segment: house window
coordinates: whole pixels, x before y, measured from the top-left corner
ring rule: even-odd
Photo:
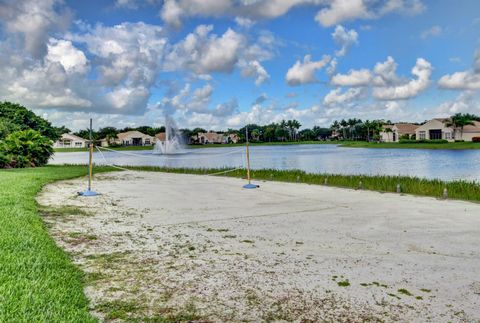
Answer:
[[[445,139],[448,140],[452,139],[451,133],[449,132],[445,132],[444,135]]]
[[[82,147],[82,142],[75,142],[75,147]]]
[[[71,142],[69,141],[64,141],[63,144],[65,147],[70,147]]]
[[[144,144],[146,145],[150,145],[150,139],[146,138],[148,139],[145,139]]]
[[[420,131],[419,133],[419,137],[418,139],[422,140],[426,139],[426,131]]]

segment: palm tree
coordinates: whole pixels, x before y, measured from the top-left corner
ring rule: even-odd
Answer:
[[[363,125],[364,125],[365,128],[366,126],[367,132],[367,136],[366,138],[368,143],[370,140],[370,129],[372,126],[372,122],[371,122],[368,120],[366,120]]]
[[[385,133],[387,133],[387,137],[389,142],[390,142],[390,133],[394,132],[393,131],[391,127],[386,127],[384,130]]]
[[[468,114],[456,113],[455,115],[451,116],[450,120],[447,124],[448,127],[453,127],[453,139],[455,139],[456,129],[460,127],[460,141],[463,137],[463,131],[465,126],[470,125],[474,125],[474,121],[478,121],[479,117],[475,116],[476,115]]]
[[[348,125],[347,121],[343,119],[340,122],[341,128],[342,126],[343,134],[343,140],[345,140],[346,136],[346,128]]]
[[[294,119],[293,121],[292,119],[292,125],[294,133],[295,140],[297,140],[297,132],[301,126],[301,125],[298,121]]]
[[[283,119],[280,123],[280,128],[284,131],[280,131],[278,132],[283,134],[282,137],[282,141],[285,141],[285,136],[284,134],[287,128],[287,122],[284,120]]]
[[[260,133],[259,129],[253,129],[251,132],[251,136],[254,141],[259,141]]]
[[[338,132],[340,128],[340,125],[338,121],[336,119],[333,124],[329,127],[335,132],[335,134],[338,138]]]

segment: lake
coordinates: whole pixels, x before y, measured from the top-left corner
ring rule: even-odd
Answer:
[[[285,170],[290,169],[300,169],[307,172],[316,173],[414,176],[423,178],[448,180],[471,180],[480,181],[480,150],[431,150],[409,149],[377,149],[340,147],[336,145],[326,144],[312,145],[294,145],[254,146],[250,147],[251,169],[270,168]],[[204,168],[237,167],[245,166],[245,147],[229,147],[227,148],[213,148],[187,149],[186,153],[166,156],[152,154],[152,151],[127,151],[103,152],[104,156],[96,152],[93,159],[96,164],[109,164],[139,166],[155,166]],[[88,162],[88,152],[69,152],[67,153],[55,153],[49,164],[76,164]]]

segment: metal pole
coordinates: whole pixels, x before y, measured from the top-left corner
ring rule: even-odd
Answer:
[[[92,119],[90,118],[89,145],[89,173],[88,190],[91,191],[91,185],[93,173],[93,150],[92,131]]]
[[[251,184],[250,169],[249,150],[248,131],[248,127],[246,127],[246,150],[247,168],[247,174],[248,184],[244,185],[243,188],[250,189],[254,189],[260,186],[253,184]]]
[[[94,147],[92,135],[93,130],[92,127],[92,119],[90,119],[89,136],[89,155],[88,176],[88,188],[87,190],[82,192],[78,192],[79,195],[84,196],[94,196],[98,195],[98,193],[91,190],[92,181],[93,177],[93,147]]]
[[[251,184],[250,171],[249,151],[249,147],[248,142],[249,144],[248,137],[248,127],[246,127],[246,150],[247,168],[247,175],[248,183]]]

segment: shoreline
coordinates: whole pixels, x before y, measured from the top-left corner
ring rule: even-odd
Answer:
[[[275,142],[253,143],[249,143],[249,146],[280,146],[303,145],[336,145],[343,148],[390,149],[407,149],[430,150],[475,150],[480,149],[480,143],[470,142],[437,143],[383,143],[356,141],[305,141],[303,142]],[[244,143],[240,144],[217,144],[195,145],[186,145],[186,149],[228,148],[235,147],[245,147]],[[124,151],[153,150],[154,146],[129,146],[125,147],[114,147],[109,149]],[[54,152],[77,152],[88,151],[88,148],[55,148]]]

